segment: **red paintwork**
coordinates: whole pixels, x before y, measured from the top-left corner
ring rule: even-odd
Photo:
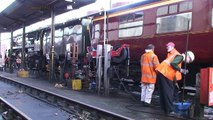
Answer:
[[[128,44],[124,44],[116,50],[111,50],[111,57],[115,57],[120,56],[121,53],[124,48],[128,48],[129,50],[129,45]],[[87,51],[90,55],[91,56],[93,57],[91,58],[96,58],[97,56],[97,51],[89,51],[89,49],[87,49]]]
[[[213,106],[213,85],[212,80],[213,82],[213,68],[212,67],[206,68],[201,69],[201,75],[200,73],[202,83],[201,81],[200,83],[200,103],[201,103],[208,106]]]
[[[107,43],[114,45],[119,43],[122,44],[129,44],[130,46],[130,54],[131,60],[138,61],[139,61],[140,57],[144,52],[145,46],[146,46],[151,43],[155,45],[155,52],[159,57],[160,60],[163,60],[166,56],[166,46],[165,48],[166,43],[170,42],[170,41],[175,43],[176,45],[176,49],[181,53],[185,52],[186,47],[187,31],[180,32],[176,33],[160,34],[156,34],[156,24],[151,24],[157,22],[156,21],[156,12],[157,8],[153,8],[144,11],[144,24],[149,24],[151,25],[144,26],[143,31],[143,35],[138,37],[133,37],[129,38],[121,39],[118,38],[118,17],[115,17],[109,18],[108,23],[108,38],[109,42]],[[213,29],[211,26],[211,13],[212,5],[211,0],[192,0],[193,4],[192,15],[192,27],[190,31],[189,32],[189,44],[188,49],[194,52],[195,54],[195,63],[209,64],[213,64]],[[99,39],[103,40],[103,20],[98,20],[100,21],[95,21],[94,24],[100,23],[101,25],[101,38]]]
[[[128,44],[124,44],[116,50],[112,50],[111,53],[111,57],[115,57],[120,56],[121,53],[124,48],[129,48],[129,45]]]

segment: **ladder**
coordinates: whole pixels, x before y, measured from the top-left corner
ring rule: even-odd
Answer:
[[[71,74],[71,78],[75,78],[74,77],[76,70],[76,63],[78,59],[78,44],[76,43],[71,43],[70,46],[70,51],[71,55],[70,53],[71,61],[71,63],[73,67],[72,66]]]
[[[78,59],[78,55],[79,51],[78,53],[79,48],[78,50],[78,44],[77,43],[73,43],[70,45],[71,59],[72,64],[75,64]]]

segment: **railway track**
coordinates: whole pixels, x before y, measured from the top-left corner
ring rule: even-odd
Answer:
[[[8,120],[31,120],[31,118],[30,118],[14,106],[7,102],[7,101],[0,97],[0,112],[3,118],[3,119]]]
[[[52,92],[48,91],[32,86],[27,85],[23,83],[6,78],[2,77],[0,77],[0,81],[4,81],[3,82],[14,86],[20,90],[33,97],[42,101],[60,108],[63,110],[64,110],[69,113],[70,113],[69,119],[71,120],[74,119],[80,119],[95,120],[99,119],[106,120],[112,120],[132,119],[109,111],[104,110],[88,104],[71,99]],[[22,116],[20,115],[19,115],[17,116]]]

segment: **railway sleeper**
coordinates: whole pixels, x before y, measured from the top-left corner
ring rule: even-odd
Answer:
[[[50,94],[48,94],[47,97],[47,101],[50,103],[55,104],[56,102],[55,103],[56,99],[55,101],[55,96]]]

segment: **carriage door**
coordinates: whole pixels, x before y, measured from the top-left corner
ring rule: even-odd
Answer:
[[[210,68],[205,68],[201,69],[201,74],[200,89],[200,103],[205,105],[212,106],[213,106],[213,67],[208,67]]]

